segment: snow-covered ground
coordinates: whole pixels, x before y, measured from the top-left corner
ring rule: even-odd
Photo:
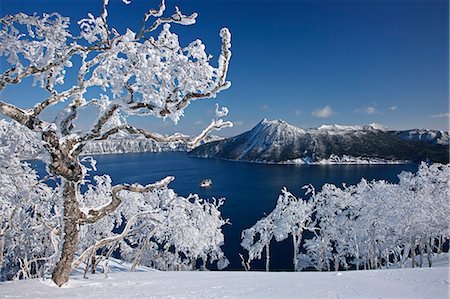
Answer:
[[[300,158],[272,164],[285,164],[306,165],[304,164],[311,165],[359,165],[363,164],[378,165],[403,164],[413,163],[411,161],[393,160],[382,159],[378,158],[364,157],[355,157],[344,155],[341,157],[333,154],[327,159],[322,159],[318,161],[314,161],[311,157]]]
[[[35,280],[8,282],[0,283],[0,298],[155,298],[449,298],[449,254],[443,255],[435,259],[435,265],[431,268],[398,269],[336,272],[227,272],[163,272],[147,270],[132,273],[122,272],[111,273],[107,279],[103,274],[92,275],[87,279],[83,279],[81,274],[75,274],[67,285],[62,288],[58,288],[49,280]]]

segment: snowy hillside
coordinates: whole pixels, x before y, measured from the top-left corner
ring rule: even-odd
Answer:
[[[401,138],[401,139],[410,141],[427,143],[431,144],[435,144],[448,145],[449,143],[449,133],[444,131],[435,130],[415,129],[410,130],[402,131],[395,131],[395,134]]]
[[[384,126],[377,124],[361,126],[324,125],[317,128],[305,130],[291,125],[281,120],[269,121],[264,119],[251,130],[237,136],[224,140],[203,145],[192,151],[192,156],[207,158],[219,158],[244,161],[271,163],[328,164],[354,164],[395,163],[407,161],[418,162],[424,160],[431,160],[437,162],[448,163],[448,145],[444,144],[448,139],[448,132],[434,131],[430,130],[390,131]]]
[[[162,272],[149,270],[131,273],[125,272],[110,273],[108,279],[102,274],[91,275],[88,279],[83,279],[81,274],[73,275],[68,284],[61,288],[56,287],[51,280],[31,280],[0,283],[0,297],[5,298],[162,298],[343,298],[448,298],[449,292],[449,283],[448,279],[449,271],[448,254],[442,254],[434,263],[433,268],[425,268],[359,271],[331,272],[205,272],[192,271],[186,272]]]

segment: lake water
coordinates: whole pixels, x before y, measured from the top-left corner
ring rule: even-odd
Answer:
[[[226,270],[242,270],[238,253],[247,253],[240,245],[240,234],[242,230],[250,227],[266,213],[270,213],[275,206],[282,187],[286,186],[291,192],[300,197],[304,192],[301,187],[311,182],[318,190],[324,183],[343,184],[354,184],[360,181],[363,177],[369,180],[376,180],[383,179],[394,183],[398,182],[397,175],[403,171],[417,171],[417,165],[408,164],[404,165],[328,165],[324,166],[298,165],[278,165],[258,164],[209,159],[193,158],[182,152],[166,152],[164,153],[147,153],[94,156],[97,161],[98,174],[110,174],[114,184],[123,183],[136,183],[147,184],[161,179],[168,175],[172,175],[176,178],[169,186],[179,194],[186,197],[189,193],[198,193],[202,198],[225,197],[226,201],[221,210],[224,218],[229,218],[232,224],[224,227],[225,245],[222,247],[231,264]],[[271,270],[292,270],[292,241],[289,239],[281,243],[271,242]],[[211,178],[213,183],[212,187],[204,189],[199,187],[199,182],[204,178]],[[264,269],[264,261],[253,261],[252,269]]]

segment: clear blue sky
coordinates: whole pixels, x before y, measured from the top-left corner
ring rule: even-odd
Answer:
[[[196,38],[203,39],[209,53],[218,56],[220,43],[218,32],[223,25],[232,31],[232,57],[229,76],[233,86],[216,99],[230,109],[229,119],[235,121],[235,128],[223,130],[219,135],[234,135],[249,129],[263,118],[273,119],[280,118],[300,127],[313,127],[323,124],[364,124],[377,122],[394,129],[427,128],[448,130],[449,94],[449,3],[444,0],[403,1],[399,0],[379,1],[272,1],[193,0],[189,1],[167,1],[168,12],[172,12],[175,4],[185,13],[198,12],[197,24],[188,27],[174,25],[172,30],[180,35],[181,44],[186,44]],[[73,18],[72,23],[89,13],[99,15],[102,1],[34,0],[0,0],[1,15],[19,12],[36,13],[56,11]],[[211,118],[214,101],[195,101],[185,112],[186,117],[175,127],[168,121],[144,119],[135,120],[140,126],[164,133],[179,131],[190,134],[198,133]],[[135,0],[128,6],[117,0],[111,0],[109,20],[121,33],[127,27],[139,29],[143,12],[150,7],[157,7],[158,1]],[[25,86],[20,89],[9,89],[1,95],[1,99],[28,101],[31,94],[38,96],[39,92]]]

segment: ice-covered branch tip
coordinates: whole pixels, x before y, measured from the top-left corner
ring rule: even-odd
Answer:
[[[182,13],[180,9],[176,5],[174,14],[170,17],[162,17],[163,14],[166,8],[164,0],[162,0],[158,10],[150,9],[144,16],[142,27],[138,36],[138,38],[144,37],[144,34],[151,32],[157,29],[161,24],[168,23],[173,23],[183,25],[191,25],[196,23],[196,18],[198,15],[197,13],[193,13],[190,15],[186,15]],[[155,17],[156,19],[151,26],[146,28],[146,24],[150,17]]]
[[[219,104],[216,103],[216,107],[215,112],[216,119],[218,119],[222,117],[227,116],[229,111],[227,107],[221,107],[223,108],[219,109]]]
[[[151,17],[161,17],[163,14],[166,8],[165,4],[165,0],[162,0],[158,9],[159,10],[151,9],[145,14],[144,20],[146,21]]]
[[[226,127],[232,127],[233,123],[230,121],[223,121],[222,117],[226,116],[228,114],[228,110],[227,107],[223,107],[219,110],[219,106],[216,102],[215,116],[217,116],[211,122],[200,134],[191,141],[187,143],[188,149],[192,149],[198,146],[202,140],[204,140],[208,134],[212,132],[214,130],[220,130]]]
[[[226,74],[227,76],[229,62],[231,58],[231,34],[228,28],[225,27],[220,30],[220,35],[222,39],[222,52],[219,58],[219,66],[220,74],[219,76],[221,85],[223,85],[224,89],[228,88],[231,84],[230,82],[226,82]]]

